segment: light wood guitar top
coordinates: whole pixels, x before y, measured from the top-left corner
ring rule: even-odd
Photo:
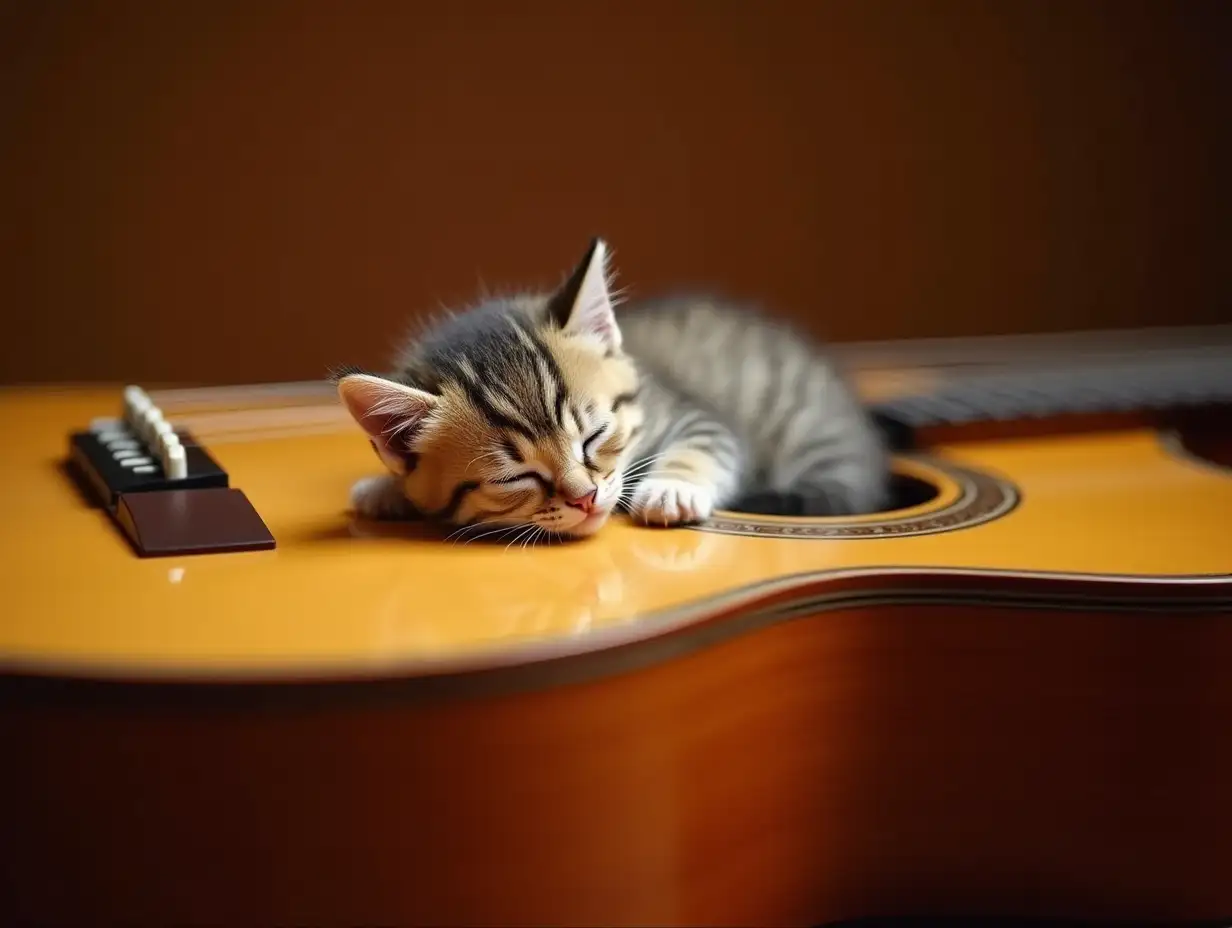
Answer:
[[[589,651],[685,628],[721,616],[765,619],[799,604],[878,591],[908,595],[941,576],[960,577],[973,571],[1070,577],[1076,581],[1221,587],[1232,570],[1232,474],[1179,453],[1151,431],[970,444],[936,449],[925,459],[903,458],[898,469],[936,484],[937,498],[907,510],[858,519],[780,519],[720,514],[712,526],[667,530],[638,527],[618,519],[589,541],[550,546],[448,541],[419,525],[358,523],[347,510],[350,484],[380,467],[365,441],[330,401],[312,393],[298,405],[265,406],[247,399],[194,410],[190,393],[165,395],[168,418],[188,424],[249,498],[278,541],[273,551],[142,559],[102,510],[89,505],[63,470],[68,433],[117,410],[120,387],[71,390],[12,389],[0,394],[0,427],[9,440],[0,464],[7,532],[1,571],[8,603],[0,627],[0,665],[105,675],[212,677],[411,674],[519,662]]]

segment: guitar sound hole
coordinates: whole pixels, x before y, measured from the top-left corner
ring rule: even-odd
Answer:
[[[760,493],[746,497],[728,508],[729,512],[760,515],[783,516],[815,516],[820,517],[834,515],[824,499],[809,497],[795,493]],[[890,512],[912,508],[929,502],[939,495],[938,487],[927,481],[907,474],[895,473],[891,479],[891,497],[889,503],[881,512]]]

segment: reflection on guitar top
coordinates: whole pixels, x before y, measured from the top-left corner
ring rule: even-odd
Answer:
[[[485,542],[474,542],[465,556],[475,558],[474,581],[454,590],[452,602],[456,622],[468,626],[472,641],[499,646],[511,641],[584,636],[599,629],[636,623],[641,612],[638,599],[648,590],[671,581],[671,575],[693,571],[729,569],[732,551],[707,534],[683,531],[667,533],[660,539],[638,538],[633,532],[625,545],[566,545],[538,548],[512,543],[492,542],[481,552],[473,550]],[[394,652],[448,656],[457,646],[457,629],[444,627],[437,615],[415,608],[422,599],[422,584],[429,579],[410,572],[391,579],[380,611],[387,634],[384,644]],[[358,538],[375,533],[370,525],[352,524]],[[388,537],[400,534],[384,525],[376,534]]]

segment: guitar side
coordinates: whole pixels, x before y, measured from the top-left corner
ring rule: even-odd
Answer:
[[[11,679],[0,689],[8,784],[7,844],[3,909],[9,920],[304,923],[621,925],[812,925],[860,916],[930,913],[1197,922],[1232,912],[1227,874],[1232,856],[1232,745],[1225,735],[1232,712],[1232,623],[1226,610],[1159,611],[1063,607],[1056,603],[918,602],[885,602],[792,615],[716,643],[662,642],[655,658],[625,652],[626,666],[541,668],[531,689],[492,674],[451,688],[449,680],[314,684],[123,684]]]

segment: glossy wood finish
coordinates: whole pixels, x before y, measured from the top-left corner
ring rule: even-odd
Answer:
[[[11,610],[0,630],[0,664],[130,676],[357,675],[416,672],[584,652],[661,633],[746,599],[745,590],[776,584],[805,591],[831,572],[984,570],[1100,576],[1144,575],[1179,583],[1232,573],[1232,479],[1174,452],[1149,431],[945,447],[932,453],[1009,479],[1023,498],[1009,515],[969,529],[922,536],[824,540],[749,538],[685,529],[662,531],[614,523],[595,542],[525,550],[502,543],[441,544],[439,536],[414,526],[357,524],[346,512],[347,489],[356,478],[374,472],[375,458],[359,434],[337,418],[320,433],[267,438],[273,417],[257,418],[258,434],[239,433],[235,410],[216,413],[226,426],[214,431],[208,415],[183,413],[268,523],[279,545],[275,551],[176,559],[138,560],[105,515],[77,497],[60,466],[67,431],[114,409],[116,392],[10,393],[0,405],[0,430],[22,436],[21,451],[0,457],[8,516],[22,533],[2,564]],[[941,479],[937,507],[957,492]],[[99,621],[100,604],[126,603]]]
[[[0,737],[4,745],[0,920],[56,922],[579,925],[810,924],[870,914],[968,912],[1166,920],[1232,917],[1232,675],[1232,478],[1143,431],[939,447],[935,456],[996,474],[1022,492],[1017,506],[997,519],[959,532],[824,541],[613,527],[589,543],[529,551],[479,544],[447,546],[411,526],[356,526],[344,510],[347,486],[374,465],[363,439],[309,398],[295,411],[253,412],[253,402],[170,400],[247,491],[280,542],[276,552],[138,561],[103,515],[81,501],[58,467],[67,431],[115,408],[116,391],[10,391],[0,403],[0,428],[21,438],[0,461],[9,536],[1,568],[7,606],[0,633]],[[929,510],[959,492],[943,483]]]

